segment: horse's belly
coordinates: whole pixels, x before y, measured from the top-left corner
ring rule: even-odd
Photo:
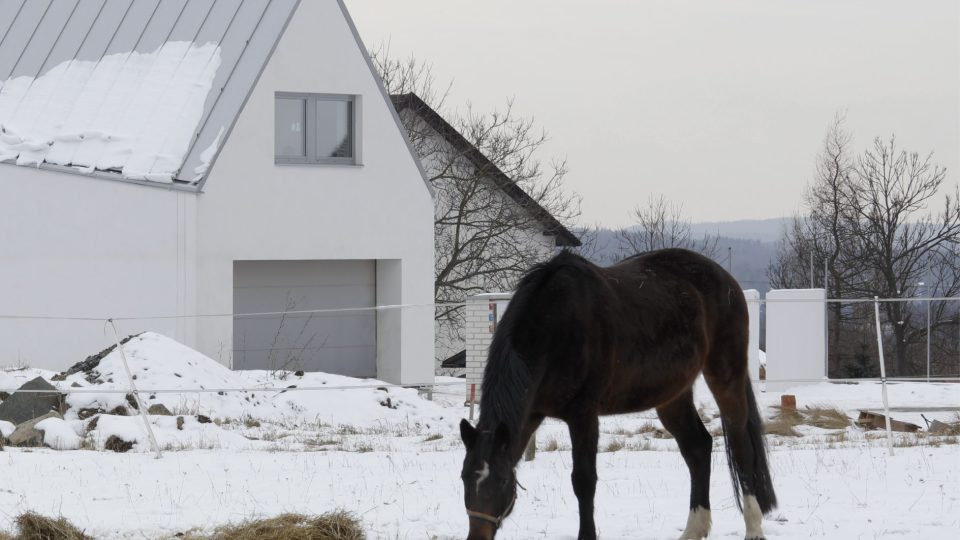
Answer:
[[[624,377],[604,394],[608,397],[601,404],[601,414],[621,414],[641,411],[651,409],[667,403],[679,396],[691,386],[699,372],[694,365],[688,369],[675,372],[669,377],[659,376],[652,374],[640,374],[630,377]]]

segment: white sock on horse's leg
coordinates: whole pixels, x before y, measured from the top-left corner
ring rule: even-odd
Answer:
[[[679,540],[700,540],[708,536],[711,528],[711,513],[710,509],[705,508],[699,507],[690,510],[686,527]]]
[[[746,495],[743,500],[743,514],[746,526],[746,540],[760,539],[764,538],[762,527],[762,518],[763,516],[756,498],[754,495]]]

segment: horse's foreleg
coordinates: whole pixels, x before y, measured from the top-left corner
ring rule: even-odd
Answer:
[[[568,422],[572,443],[573,466],[572,479],[573,488],[579,503],[580,526],[578,540],[596,540],[596,531],[594,519],[594,500],[597,479],[596,466],[597,447],[599,434],[599,419],[595,416],[586,415]]]

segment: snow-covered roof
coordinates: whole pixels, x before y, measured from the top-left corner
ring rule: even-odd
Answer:
[[[109,175],[137,181],[192,184],[202,181],[224,138],[228,134],[299,0],[21,0],[3,0],[0,16],[0,162],[55,168],[87,174]]]

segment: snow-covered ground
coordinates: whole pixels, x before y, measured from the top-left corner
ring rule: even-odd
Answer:
[[[462,452],[430,443],[388,452],[285,452],[200,450],[168,453],[159,461],[144,453],[116,454],[100,452],[9,449],[0,455],[2,525],[17,513],[29,509],[50,515],[62,514],[100,538],[156,538],[194,527],[212,527],[225,522],[289,512],[318,513],[340,507],[360,513],[371,538],[463,538],[466,528],[459,475]],[[781,505],[764,523],[769,538],[886,538],[953,539],[960,528],[960,445],[899,448],[892,458],[881,447],[802,450],[774,449],[771,458]],[[678,451],[618,451],[598,456],[597,524],[602,538],[643,539],[677,538],[685,522],[688,497],[687,472]],[[520,493],[515,512],[503,527],[502,538],[575,538],[577,527],[576,501],[569,480],[572,465],[567,452],[541,452],[535,461],[521,465],[518,478],[528,490]],[[715,538],[742,538],[743,524],[733,501],[722,453],[715,452],[711,487]]]
[[[47,446],[74,450],[7,448],[0,455],[0,528],[8,527],[15,515],[27,510],[66,517],[98,538],[165,538],[194,527],[209,528],[228,522],[287,512],[320,513],[341,507],[359,514],[371,538],[462,539],[466,526],[459,475],[463,453],[455,425],[465,415],[463,380],[441,379],[432,403],[413,389],[386,388],[381,382],[318,374],[231,372],[210,359],[157,334],[144,334],[124,347],[147,404],[164,403],[176,416],[149,416],[165,454],[154,460],[140,417],[102,414],[80,420],[80,408],[106,410],[128,406],[125,394],[71,393],[66,420],[44,420]],[[882,432],[865,432],[856,427],[830,430],[800,425],[801,437],[769,437],[771,460],[781,506],[764,523],[769,538],[955,538],[960,526],[960,448],[956,437],[896,434],[895,457],[888,456]],[[686,520],[689,475],[672,439],[664,438],[654,412],[604,418],[601,429],[601,451],[598,459],[597,524],[602,538],[646,539],[677,538]],[[569,441],[564,424],[550,421],[538,432],[538,458],[519,467],[521,490],[515,512],[503,527],[501,538],[575,538],[577,530],[576,500],[570,485]],[[859,409],[881,407],[879,384],[819,384],[792,388],[801,409],[808,405],[836,407],[855,417]],[[720,436],[716,437],[711,484],[715,538],[742,538],[743,524],[733,500]],[[901,383],[888,386],[891,407],[947,408],[960,406],[960,384]],[[73,374],[55,383],[64,390],[79,387],[85,391],[126,388],[125,374],[114,350],[93,370]],[[54,373],[25,369],[0,372],[0,390],[15,388],[39,374],[50,380]],[[720,432],[715,405],[701,382],[695,396],[712,433]],[[131,452],[121,454],[100,450],[111,433],[137,442]],[[153,393],[149,390],[197,388],[250,388],[249,392]],[[758,393],[765,414],[771,415],[781,393]],[[892,413],[894,418],[925,424],[916,411]],[[924,414],[930,419],[951,420],[957,413],[945,410]],[[302,390],[336,386],[368,386],[362,389]],[[284,393],[261,390],[292,387]],[[198,414],[215,421],[201,424]],[[185,419],[178,430],[177,415]]]

